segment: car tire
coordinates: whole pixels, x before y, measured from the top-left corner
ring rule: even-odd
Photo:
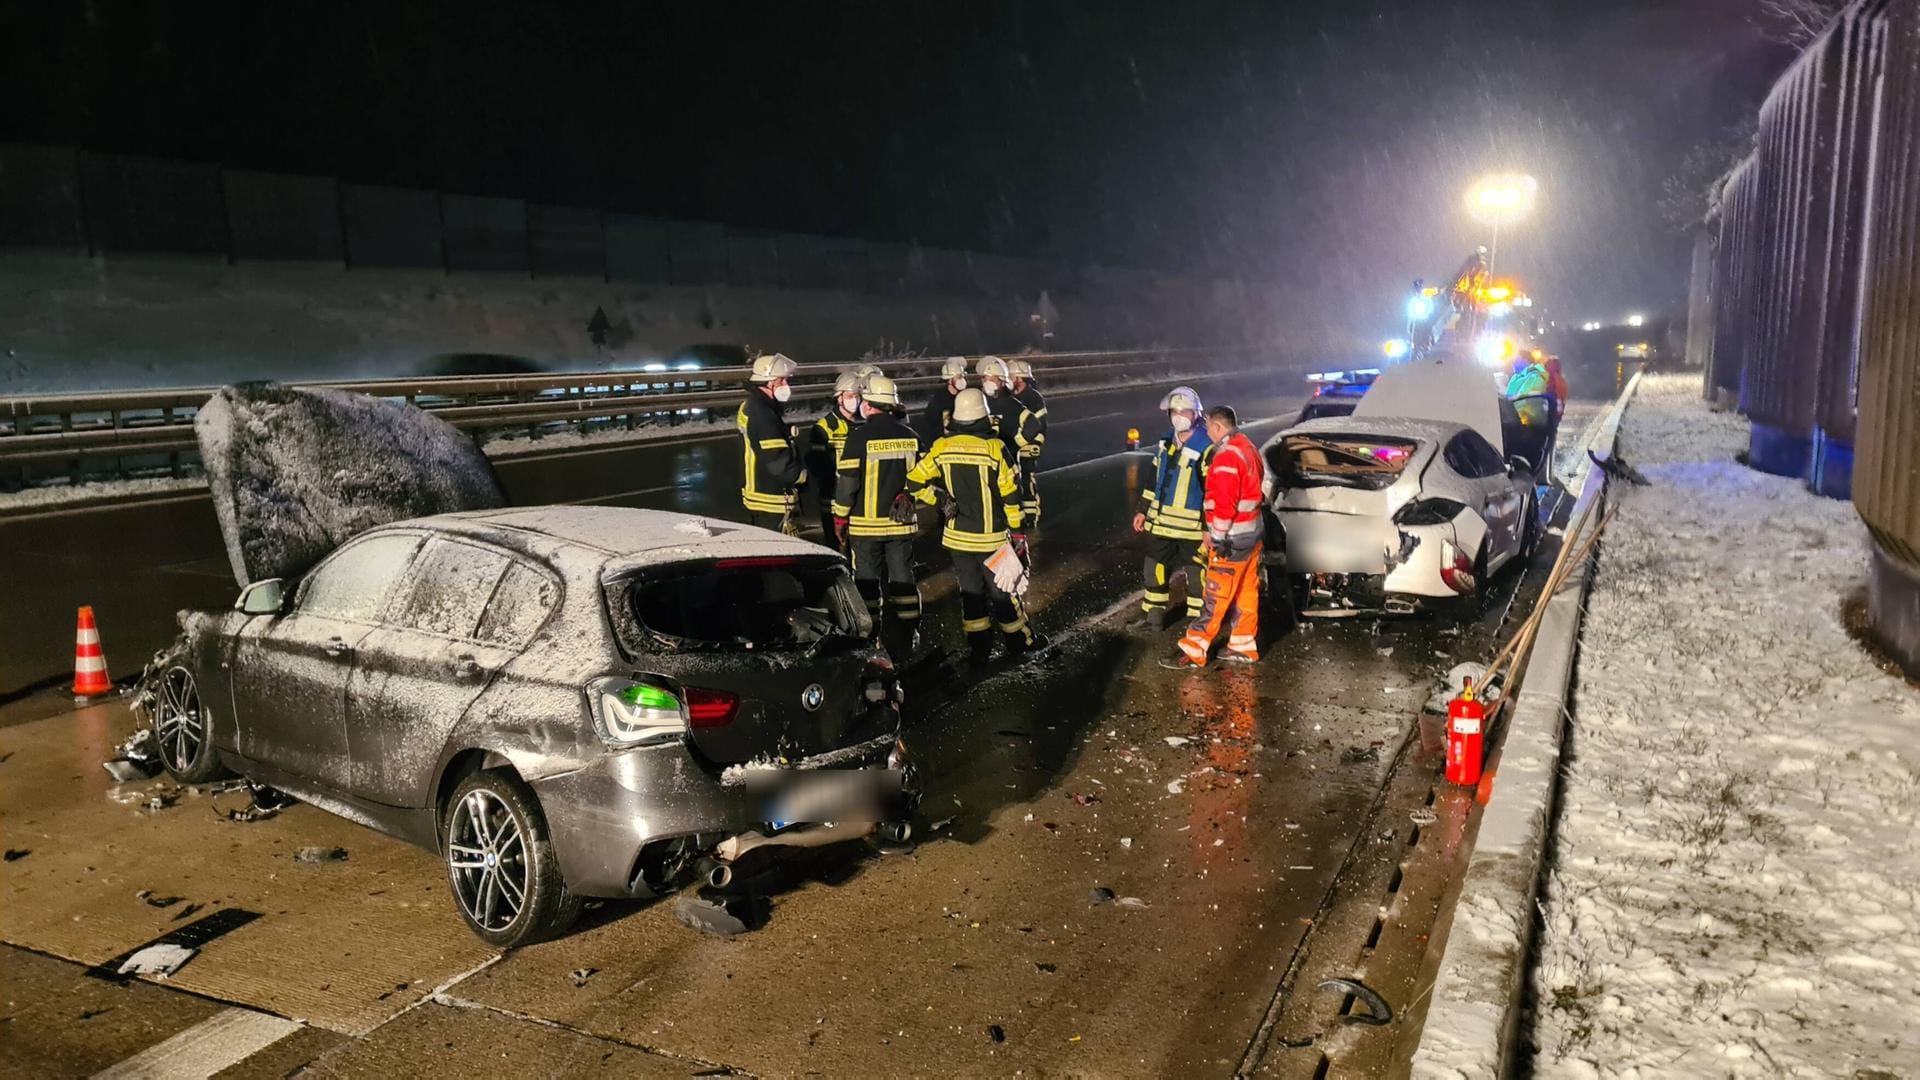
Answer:
[[[456,911],[476,935],[497,948],[509,949],[562,935],[577,918],[583,903],[565,884],[545,818],[532,791],[508,770],[494,769],[473,773],[458,786],[441,811],[442,854]]]
[[[169,776],[183,784],[207,783],[230,775],[221,762],[212,737],[214,719],[199,698],[196,678],[188,667],[171,659],[160,668],[157,680],[152,685],[152,699],[149,708],[149,721],[160,763]]]

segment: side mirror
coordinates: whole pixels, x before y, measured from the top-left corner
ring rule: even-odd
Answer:
[[[245,587],[234,605],[234,609],[248,615],[278,614],[284,606],[284,590],[282,578],[269,578],[251,583]]]
[[[1515,454],[1509,457],[1507,463],[1510,474],[1523,474],[1530,475],[1535,471],[1531,462],[1523,456]]]

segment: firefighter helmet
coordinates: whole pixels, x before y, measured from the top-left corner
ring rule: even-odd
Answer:
[[[1160,411],[1171,411],[1177,409],[1191,411],[1197,415],[1204,410],[1198,392],[1187,386],[1178,386],[1168,393],[1161,401],[1159,407]]]
[[[756,383],[766,383],[782,378],[791,378],[797,370],[795,362],[783,354],[762,354],[752,362],[750,381]]]
[[[885,374],[877,365],[870,363],[862,363],[851,371],[863,381],[876,376],[881,376]]]
[[[990,355],[981,357],[976,363],[976,374],[983,378],[997,378],[1004,382],[1010,378],[1007,361],[999,357]]]
[[[946,359],[942,364],[940,374],[943,380],[950,380],[967,375],[968,365],[966,358],[961,356],[954,356]]]
[[[982,390],[970,388],[955,396],[951,417],[955,423],[968,423],[984,420],[989,414],[986,396]]]
[[[897,385],[894,380],[882,374],[875,374],[866,381],[863,398],[870,404],[881,406],[897,406],[901,405]]]
[[[841,373],[836,379],[833,390],[834,396],[850,393],[861,393],[867,381],[866,377],[856,370]]]
[[[1022,379],[1030,380],[1034,378],[1034,370],[1031,361],[1024,359],[1016,358],[1007,362],[1011,376]]]

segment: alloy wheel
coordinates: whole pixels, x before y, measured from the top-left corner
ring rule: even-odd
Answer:
[[[176,775],[188,772],[199,757],[206,730],[205,720],[192,674],[182,667],[174,667],[167,671],[161,681],[155,706],[155,732],[157,747],[164,765]]]
[[[467,917],[477,926],[492,932],[512,926],[524,907],[531,887],[531,864],[527,850],[527,839],[517,818],[502,799],[486,789],[469,790],[456,807],[448,834],[447,858],[455,894]]]

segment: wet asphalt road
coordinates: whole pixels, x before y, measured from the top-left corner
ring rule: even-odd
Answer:
[[[6,940],[0,1072],[84,1075],[216,1018],[226,1002],[309,1022],[236,1066],[231,1075],[279,1075],[306,1062],[319,1074],[615,1071],[678,1076],[722,1066],[752,1073],[1230,1073],[1241,1067],[1313,1076],[1321,1050],[1359,1038],[1336,1014],[1341,1001],[1286,986],[1322,969],[1361,973],[1404,1005],[1408,956],[1377,962],[1369,954],[1395,943],[1417,963],[1445,887],[1415,888],[1415,864],[1451,865],[1473,808],[1470,794],[1434,787],[1437,762],[1413,735],[1432,679],[1455,661],[1485,654],[1500,634],[1498,602],[1459,627],[1444,619],[1318,621],[1301,628],[1270,606],[1260,667],[1180,674],[1157,667],[1175,631],[1149,631],[1111,614],[1137,586],[1138,547],[1123,526],[1144,459],[1094,456],[1125,416],[1088,420],[1082,464],[1043,481],[1048,511],[1036,545],[1036,619],[1060,644],[1045,660],[1003,672],[956,699],[937,689],[916,699],[910,741],[930,774],[922,841],[911,853],[872,857],[861,845],[785,858],[743,873],[765,897],[765,925],[738,939],[703,938],[674,922],[670,903],[600,905],[569,938],[499,956],[457,923],[435,858],[301,805],[265,822],[234,825],[215,812],[239,796],[192,795],[152,813],[118,802],[98,763],[133,722],[117,704],[0,727],[0,826],[17,857],[0,872],[0,937]],[[82,969],[221,910],[260,915],[207,944],[172,984],[196,996],[101,982]],[[676,496],[730,458],[697,444],[674,451]],[[302,867],[289,855],[305,845],[347,847],[347,862]],[[930,645],[958,645],[937,584]],[[1389,1043],[1415,1034],[1405,1022],[1380,1031]],[[1408,816],[1432,804],[1425,840]],[[1093,903],[1097,887],[1138,903]],[[181,537],[182,563],[208,559]]]

